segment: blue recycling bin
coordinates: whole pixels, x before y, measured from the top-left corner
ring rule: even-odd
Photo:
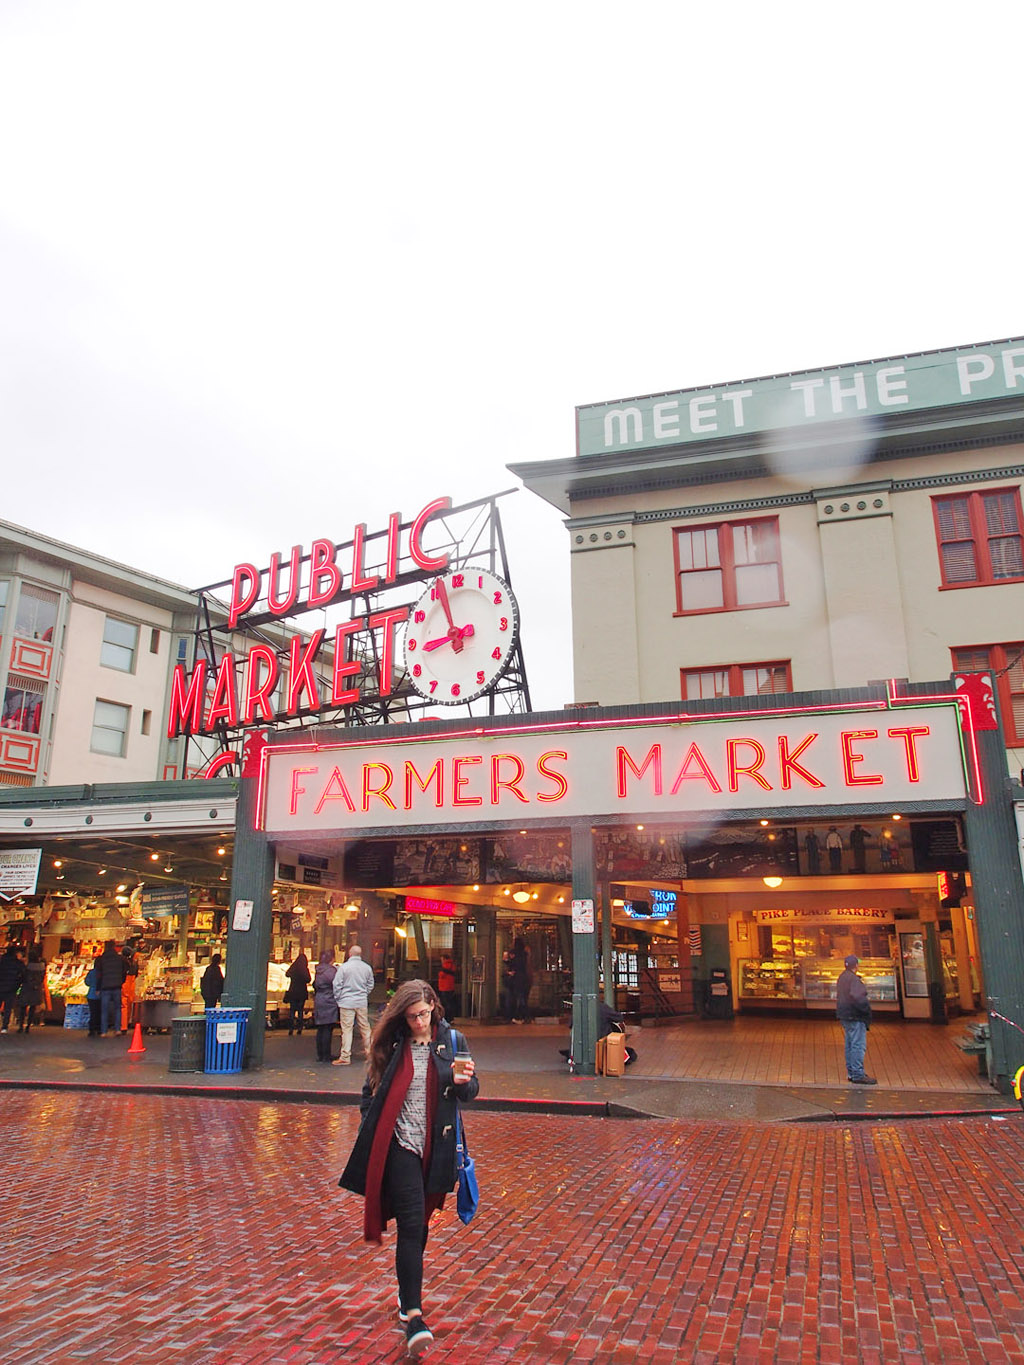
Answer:
[[[226,1074],[237,1073],[242,1070],[248,1021],[250,1013],[250,1008],[220,1008],[206,1011],[206,1043],[204,1073],[209,1074]]]

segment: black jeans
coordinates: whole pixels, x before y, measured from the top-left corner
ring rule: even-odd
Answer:
[[[296,1002],[288,1002],[289,1008],[289,1031],[290,1035],[296,1028],[300,1036],[303,1030],[304,1012],[304,1002],[300,1003]]]
[[[384,1172],[384,1189],[396,1221],[397,1231],[395,1263],[401,1309],[406,1312],[422,1308],[423,1257],[428,1235],[425,1207],[424,1171],[422,1157],[402,1147],[396,1139],[392,1139]]]
[[[331,1060],[333,1024],[317,1025],[316,1034],[317,1060],[322,1062]]]

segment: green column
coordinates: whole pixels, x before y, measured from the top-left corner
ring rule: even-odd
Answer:
[[[573,933],[573,1021],[572,1048],[578,1072],[594,1075],[598,1021],[598,982],[595,853],[593,832],[589,820],[575,820],[571,826],[572,864],[572,899],[595,902],[594,930],[588,933]]]
[[[250,1068],[260,1068],[264,1054],[267,967],[271,941],[271,898],[275,869],[273,848],[263,832],[255,829],[257,779],[252,776],[239,779],[227,942],[227,955],[223,1001],[224,1006],[250,1009],[245,1059]],[[244,931],[233,928],[237,901],[251,901],[253,906],[250,928]]]
[[[991,1081],[1001,1093],[1009,1093],[1010,1079],[1024,1061],[1024,989],[1024,887],[1018,850],[1018,839],[1002,732],[994,729],[976,734],[985,799],[983,805],[967,804],[964,819],[986,1005],[991,1011],[1013,1022],[1016,1028],[997,1017],[991,1017],[993,1063]]]

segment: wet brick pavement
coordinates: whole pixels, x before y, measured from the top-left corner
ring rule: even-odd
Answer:
[[[470,1141],[480,1169],[485,1203],[468,1231],[446,1209],[428,1247],[426,1305],[438,1341],[428,1359],[471,1365],[509,1361],[554,1365],[576,1361],[674,1365],[678,1362],[835,1362],[1024,1365],[1024,1233],[1021,1220],[1024,1119],[987,1117],[821,1125],[511,1115],[469,1112]],[[3,1190],[0,1259],[0,1360],[26,1362],[233,1365],[237,1362],[391,1362],[405,1358],[393,1316],[392,1239],[373,1249],[360,1241],[361,1202],[335,1186],[358,1120],[355,1109],[138,1094],[23,1090],[0,1095]]]

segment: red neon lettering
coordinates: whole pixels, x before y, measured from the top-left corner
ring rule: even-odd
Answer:
[[[568,783],[563,774],[552,770],[547,766],[549,761],[557,759],[568,763],[568,751],[548,751],[540,756],[537,761],[538,772],[556,784],[553,792],[538,792],[537,800],[541,802],[556,802],[562,799],[568,791]]]
[[[202,730],[202,708],[206,687],[206,676],[207,664],[205,659],[200,659],[195,664],[191,680],[186,691],[184,667],[176,664],[172,679],[167,731],[168,738],[173,738],[184,730],[187,734]]]
[[[771,784],[761,775],[760,770],[767,758],[763,747],[758,741],[747,738],[726,740],[726,753],[729,791],[738,792],[740,776],[746,775],[756,782],[763,790],[772,791]],[[739,750],[744,744],[753,750],[754,756],[750,763],[744,764],[739,761]]]
[[[263,718],[272,723],[276,718],[270,698],[278,680],[278,663],[275,651],[269,646],[256,644],[250,651],[246,665],[245,704],[242,723],[249,725],[254,721],[258,711],[262,712]],[[266,665],[267,675],[263,682],[258,681],[262,665]]]
[[[335,706],[349,705],[358,700],[360,693],[358,688],[343,688],[342,683],[344,679],[358,673],[361,666],[359,662],[348,660],[347,638],[362,629],[364,624],[361,618],[347,622],[339,624],[336,629],[334,645],[334,661],[331,704]]]
[[[482,805],[482,796],[469,796],[463,797],[461,793],[463,789],[471,781],[471,775],[463,775],[462,770],[463,765],[476,765],[482,763],[482,756],[477,755],[466,757],[453,758],[453,794],[452,805],[457,806],[475,806]]]
[[[391,810],[398,809],[387,794],[392,784],[394,776],[392,769],[382,761],[363,764],[362,793],[362,808],[364,812],[368,810],[370,797],[378,797]],[[383,775],[383,781],[379,787],[373,787],[370,781],[371,773],[375,770],[380,770]]]
[[[354,813],[356,809],[339,768],[335,766],[323,791],[314,808],[314,815],[320,815],[329,800],[342,800],[350,812]]]
[[[793,771],[810,786],[816,788],[823,788],[825,784],[797,762],[806,749],[818,738],[818,734],[811,732],[792,753],[789,752],[787,736],[780,735],[778,741],[782,790],[791,790]]]
[[[409,607],[391,609],[371,615],[368,619],[370,629],[379,628],[383,630],[383,648],[379,657],[379,691],[381,696],[391,695],[394,672],[395,634],[394,627],[408,621]]]
[[[268,579],[268,609],[273,615],[282,616],[291,613],[297,600],[300,583],[300,569],[302,554],[301,546],[293,546],[289,563],[289,586],[287,596],[278,599],[277,590],[280,575],[281,557],[276,551],[271,555]]]
[[[257,599],[260,585],[260,571],[254,566],[248,563],[241,563],[234,569],[228,618],[228,628],[233,628],[241,616],[245,614]]]
[[[206,714],[205,729],[210,730],[216,721],[223,719],[233,726],[238,724],[238,702],[235,687],[235,658],[229,650],[224,655],[218,668],[212,697]]]
[[[426,505],[416,517],[410,530],[409,543],[409,552],[415,563],[426,572],[442,572],[448,565],[449,557],[446,552],[435,557],[429,556],[422,546],[421,539],[427,521],[437,512],[450,509],[452,500],[448,497],[441,497]]]
[[[671,789],[671,795],[677,794],[684,780],[705,780],[713,792],[720,793],[722,789],[696,742],[692,742],[687,752]],[[697,766],[698,772],[688,771],[692,763]]]
[[[297,812],[299,796],[305,794],[306,788],[299,785],[299,778],[308,775],[314,775],[319,771],[318,767],[297,767],[292,769],[290,792],[289,813],[294,816]]]
[[[288,697],[286,711],[290,713],[297,713],[300,708],[300,700],[303,692],[307,693],[309,700],[309,709],[316,710],[321,704],[319,689],[312,665],[325,633],[322,628],[314,632],[303,650],[301,636],[294,636],[291,640]]]
[[[385,582],[389,583],[394,582],[398,575],[400,530],[401,520],[400,513],[396,512],[389,515],[386,557]]]
[[[618,746],[616,750],[617,780],[617,793],[621,799],[627,795],[626,774],[627,766],[638,779],[642,778],[648,767],[653,766],[654,794],[660,796],[662,792],[662,752],[661,745],[656,743],[650,748],[639,769],[623,746]]]
[[[525,774],[525,767],[521,759],[515,754],[492,754],[491,761],[491,805],[499,804],[499,789],[503,788],[509,791],[523,804],[529,804],[529,799],[518,786]],[[500,778],[500,766],[504,761],[513,764],[514,775],[507,779]]]
[[[920,770],[917,751],[916,741],[918,737],[930,735],[930,726],[909,727],[896,727],[888,729],[887,733],[889,738],[902,738],[904,742],[906,755],[908,781],[912,783],[920,782]]]
[[[375,574],[366,575],[363,568],[366,528],[365,524],[359,524],[354,527],[353,538],[353,561],[350,591],[354,592],[373,589],[379,582],[379,576]]]
[[[847,786],[872,785],[881,785],[884,780],[881,774],[869,774],[857,775],[854,771],[854,765],[865,761],[863,754],[852,750],[852,744],[867,739],[877,739],[878,730],[856,730],[854,731],[842,731],[840,736],[845,780]]]
[[[312,543],[311,550],[310,584],[307,604],[310,609],[325,606],[330,603],[341,587],[341,574],[336,564],[336,546],[330,539],[317,539]],[[325,580],[325,587],[320,587],[321,580]]]
[[[238,755],[231,750],[223,750],[208,762],[198,775],[200,779],[211,779],[218,775],[224,768],[234,765],[238,759]]]
[[[404,778],[405,798],[404,807],[407,811],[412,808],[412,789],[414,780],[424,794],[432,782],[435,784],[434,805],[436,809],[442,809],[444,784],[443,775],[444,769],[443,760],[437,759],[425,778],[421,776],[412,761],[406,759]]]

